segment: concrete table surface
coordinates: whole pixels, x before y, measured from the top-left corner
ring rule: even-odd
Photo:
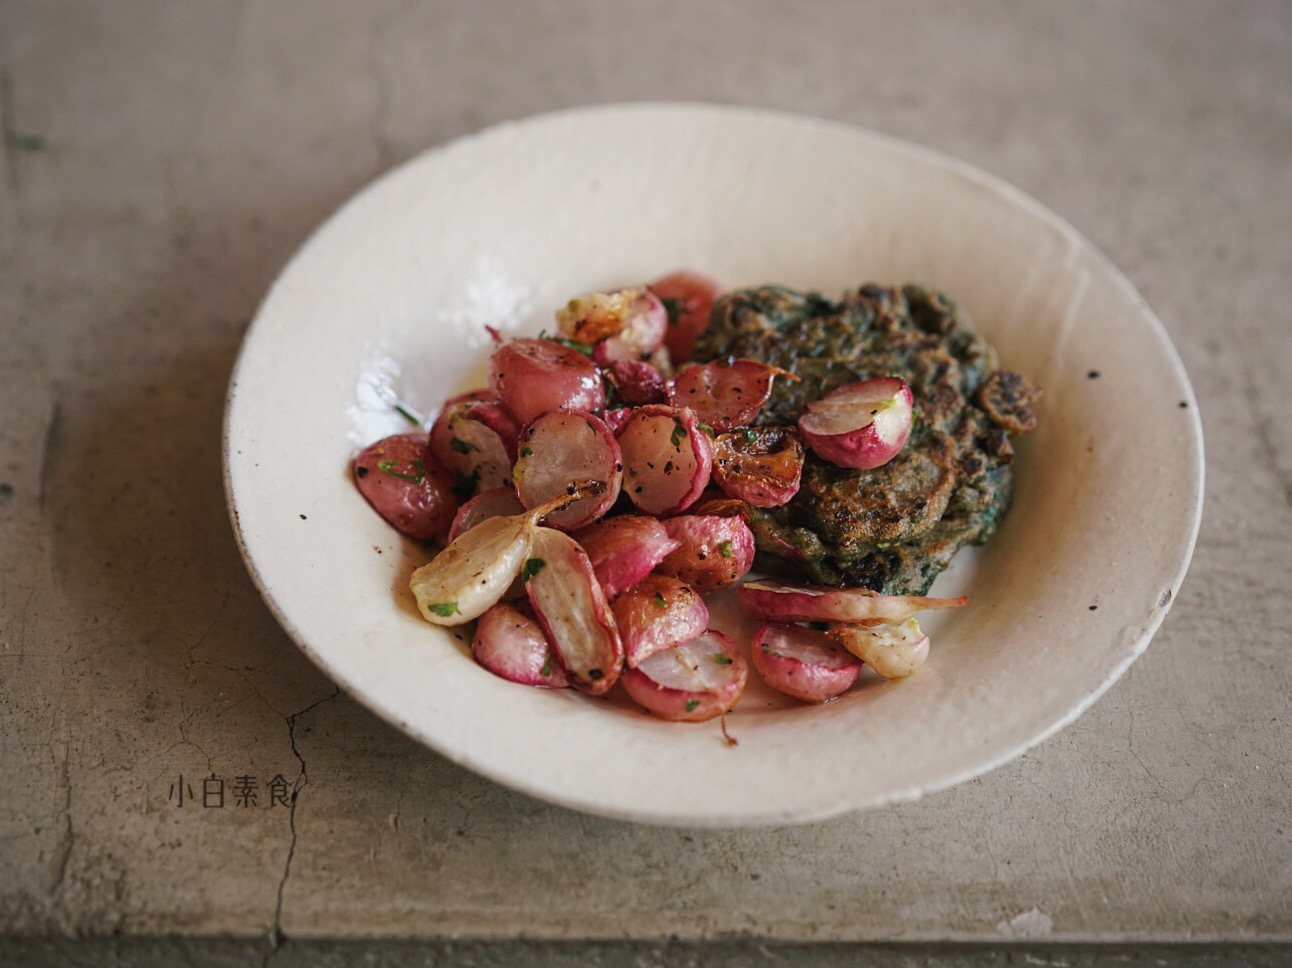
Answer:
[[[74,935],[230,939],[231,951],[288,959],[293,945],[373,939],[575,940],[651,944],[730,939],[765,958],[776,942],[1287,942],[1292,939],[1292,621],[1287,590],[1292,552],[1292,322],[1292,6],[1279,2],[758,2],[202,3],[2,2],[0,6],[0,763],[0,928],[20,960]],[[942,149],[1006,178],[1073,222],[1122,268],[1165,322],[1198,392],[1207,445],[1207,507],[1192,570],[1156,640],[1120,682],[1077,722],[1010,765],[924,800],[807,826],[753,831],[657,829],[591,818],[518,796],[450,764],[376,719],[314,669],[275,624],[241,565],[223,505],[219,450],[223,395],[241,336],[271,280],[311,228],[364,183],[403,158],[494,122],[568,105],[646,98],[761,105],[841,119]],[[172,786],[211,775],[259,777],[257,808],[177,809]],[[268,806],[266,784],[277,775],[298,792],[294,807]]]

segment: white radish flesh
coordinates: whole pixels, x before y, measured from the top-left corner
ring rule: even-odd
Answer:
[[[769,428],[748,428],[718,435],[713,444],[713,479],[722,491],[754,507],[765,508],[783,506],[799,491],[804,460],[804,449],[795,432],[787,428],[773,427]]]
[[[517,605],[498,603],[480,617],[472,645],[473,656],[480,665],[504,679],[526,685],[550,688],[565,688],[568,681],[550,646],[542,627],[527,604]]]
[[[871,469],[885,464],[899,452],[908,438],[913,418],[913,396],[907,382],[895,377],[884,377],[854,383],[838,388],[820,400],[808,404],[806,412],[799,418],[798,425],[807,445],[820,457],[839,466],[857,469]]]
[[[756,617],[775,622],[803,622],[816,621],[839,622],[902,623],[918,611],[958,607],[968,603],[967,595],[954,598],[937,598],[914,596],[885,596],[862,588],[840,588],[767,580],[745,582],[738,591],[738,601],[743,610]]]
[[[924,634],[915,618],[910,618],[901,623],[873,626],[837,625],[826,634],[831,640],[845,648],[872,668],[878,675],[891,679],[909,676],[921,666],[928,656],[930,644],[928,636]]]
[[[657,566],[657,572],[678,578],[701,592],[708,593],[736,583],[752,568],[756,551],[753,533],[741,516],[689,515],[668,518],[663,522],[666,533],[680,545]]]
[[[595,695],[605,694],[619,677],[623,659],[623,646],[611,611],[586,554],[571,537],[554,529],[539,527],[535,531],[530,557],[526,560],[522,574],[531,603],[572,684],[584,692]]]
[[[414,571],[410,579],[410,587],[422,616],[431,623],[446,626],[459,625],[477,618],[502,599],[528,557],[533,538],[534,527],[523,515],[490,518],[462,534],[430,562]]]
[[[545,524],[563,530],[572,530],[586,526],[603,516],[613,505],[620,493],[623,467],[620,448],[613,435],[600,418],[578,410],[557,410],[538,417],[523,432],[513,476],[520,501],[525,507],[535,507],[560,495],[576,480],[598,480],[606,485],[599,493],[580,499],[562,510],[549,514]]]
[[[663,305],[655,295],[643,289],[628,311],[624,324],[618,332],[598,342],[594,347],[593,360],[603,366],[622,361],[639,361],[647,359],[663,342],[668,326],[668,315]]]
[[[605,407],[605,392],[598,368],[590,359],[574,349],[548,339],[514,339],[498,347],[491,357],[490,385],[492,390],[518,425],[525,425],[543,413],[561,408],[597,411]]]
[[[440,472],[429,452],[427,435],[423,433],[389,436],[367,447],[353,460],[353,471],[358,489],[374,510],[401,533],[417,540],[435,539],[442,542],[447,539],[458,507],[458,498],[448,477]]]
[[[430,449],[438,464],[457,476],[459,481],[468,482],[476,493],[508,484],[516,450],[517,428],[505,411],[496,404],[477,401],[464,401],[445,408],[434,421],[430,433]]]
[[[680,580],[662,575],[649,575],[613,602],[612,609],[624,646],[627,665],[634,668],[654,653],[677,646],[702,634],[708,627],[709,611],[699,594]]]
[[[675,407],[688,407],[696,413],[698,420],[721,432],[731,431],[752,422],[770,395],[773,380],[777,375],[797,380],[796,376],[780,368],[756,360],[727,358],[700,365],[687,366],[678,371],[667,385],[668,402]]]
[[[725,713],[735,705],[743,691],[748,677],[748,664],[734,643],[720,632],[710,630],[682,645],[655,653],[635,668],[625,670],[622,679],[626,691],[633,700],[655,715],[668,720],[698,722],[709,720]]]
[[[768,624],[761,627],[756,634],[751,649],[751,660],[754,667],[772,688],[806,702],[819,703],[836,697],[849,689],[857,679],[861,666],[857,658],[828,639],[824,633],[798,625],[786,624]]]
[[[624,423],[617,436],[623,455],[625,492],[636,506],[647,513],[657,515],[674,514],[686,509],[701,495],[710,478],[712,459],[710,439],[698,426],[695,416],[690,410],[659,405],[648,405],[635,410]]]
[[[680,545],[668,535],[663,525],[656,518],[639,515],[618,515],[598,522],[573,534],[589,558],[603,590],[608,598],[613,600],[645,578],[668,554]]]
[[[574,297],[556,312],[556,319],[561,334],[572,341],[591,346],[621,333],[625,328],[632,327],[636,316],[648,316],[657,312],[662,317],[663,325],[667,326],[667,317],[662,305],[644,286],[609,292],[590,292]],[[656,347],[662,339],[662,334],[649,349]]]

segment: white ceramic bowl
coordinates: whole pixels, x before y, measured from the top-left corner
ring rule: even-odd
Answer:
[[[1188,379],[1162,327],[1127,281],[1071,227],[1013,188],[949,157],[838,123],[752,110],[696,105],[631,105],[575,110],[496,127],[421,155],[369,185],[318,230],[276,281],[247,336],[232,382],[226,418],[226,484],[231,514],[248,568],[278,619],[303,650],[357,699],[448,758],[520,791],[580,810],[650,823],[726,826],[800,822],[919,796],[1003,764],[1072,720],[1109,686],[1145,647],[1182,581],[1199,525],[1203,468],[1200,425]],[[755,686],[726,721],[737,746],[725,745],[717,725],[658,722],[625,702],[515,686],[475,666],[464,640],[417,617],[406,578],[428,555],[395,535],[368,507],[349,479],[348,462],[358,445],[408,426],[386,406],[390,392],[427,411],[451,392],[482,385],[488,350],[482,324],[534,334],[572,293],[641,282],[683,266],[713,274],[730,287],[773,282],[835,294],[866,281],[920,281],[961,300],[1008,365],[1044,387],[1040,428],[1017,447],[1015,504],[985,551],[964,552],[934,592],[970,594],[970,607],[929,617],[933,655],[916,677],[893,683],[872,682],[823,707],[797,706]],[[720,619],[741,635],[750,627],[719,606]]]

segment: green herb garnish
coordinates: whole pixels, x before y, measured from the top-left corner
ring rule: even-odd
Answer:
[[[540,558],[530,558],[525,563],[520,574],[520,578],[522,582],[527,582],[545,567],[545,561]]]
[[[699,700],[693,699],[687,701],[685,705],[685,711],[689,713],[693,711],[699,704]]]
[[[550,676],[552,672],[552,659],[550,651],[546,656],[544,664],[540,671],[540,675],[546,677]]]
[[[722,665],[731,664],[733,661],[731,657],[723,654],[715,654],[713,657],[713,661],[717,664]]]
[[[519,456],[523,457],[527,457],[532,456],[534,452],[531,448],[526,446],[521,448],[520,447]]]
[[[733,545],[732,541],[728,540],[722,542],[719,547],[722,557],[727,558],[731,558],[733,555]]]
[[[754,444],[757,440],[757,433],[752,429],[747,429],[745,432],[745,439],[748,444]]]
[[[702,422],[698,424],[699,428],[703,430],[707,435],[716,440],[717,433],[711,426]]]
[[[395,410],[416,426],[421,427],[424,421],[422,416],[401,402],[397,401],[392,405]]]
[[[675,426],[671,435],[671,442],[675,449],[680,450],[681,441],[689,435],[679,418],[674,418]]]
[[[427,610],[442,617],[448,617],[457,614],[461,614],[457,602],[444,603],[428,605]]]
[[[450,441],[450,446],[453,451],[464,455],[479,449],[477,446],[469,442],[462,440],[454,435]]]
[[[377,466],[383,472],[393,477],[416,483],[422,481],[426,475],[424,464],[420,458],[415,458],[412,463],[417,470],[416,476],[406,475],[393,469],[398,462],[394,459],[379,461]]]
[[[666,607],[666,602],[664,598],[661,594],[657,592],[654,596],[654,602],[657,606],[662,607]]]
[[[681,299],[675,298],[661,298],[661,302],[666,310],[668,318],[668,324],[671,326],[675,325],[679,320],[683,310],[683,304]]]

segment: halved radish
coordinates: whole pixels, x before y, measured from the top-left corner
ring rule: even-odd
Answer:
[[[752,567],[756,551],[753,533],[741,516],[693,515],[689,514],[666,519],[663,523],[668,535],[680,544],[656,567],[658,572],[678,578],[694,587],[698,591],[707,593],[737,583]]]
[[[796,376],[776,366],[750,359],[726,358],[701,365],[692,365],[680,369],[667,385],[668,402],[673,406],[691,408],[699,420],[721,433],[751,424],[770,395],[773,380],[777,375],[798,381]]]
[[[577,542],[564,533],[550,528],[538,527],[535,531],[531,553],[521,573],[532,605],[571,682],[577,688],[595,696],[608,691],[619,677],[624,655],[622,643],[613,615],[587,556]]]
[[[605,392],[598,368],[590,359],[574,349],[549,339],[514,339],[496,348],[491,358],[490,387],[505,408],[519,425],[524,425],[543,413],[561,408],[597,411],[605,407]]]
[[[698,498],[709,481],[712,461],[710,439],[699,427],[694,413],[686,408],[675,408],[662,405],[649,405],[635,409],[616,436],[622,450],[625,475],[624,489],[635,505],[650,514],[674,514],[684,510]]]
[[[632,413],[634,408],[630,407],[620,407],[606,410],[601,415],[603,420],[611,431],[617,437],[624,424]]]
[[[912,596],[885,596],[863,588],[841,588],[768,580],[757,580],[744,583],[738,591],[738,600],[743,610],[762,619],[779,622],[827,621],[832,622],[899,623],[921,610],[958,607],[967,604],[969,597],[939,598]]]
[[[838,625],[826,633],[828,637],[871,667],[879,675],[889,679],[909,676],[925,662],[929,652],[929,637],[924,634],[915,618],[910,618],[898,624],[889,624],[874,626]]]
[[[588,556],[603,590],[612,601],[647,576],[679,543],[670,537],[662,524],[653,517],[626,514],[603,519],[572,534]]]
[[[839,466],[860,469],[871,469],[887,463],[899,452],[907,440],[912,425],[913,399],[909,385],[898,377],[883,377],[848,384],[807,405],[807,411],[799,419],[798,424],[808,446],[819,456]]]
[[[517,495],[525,508],[535,507],[561,494],[575,480],[599,480],[606,485],[603,490],[548,515],[547,526],[569,531],[586,526],[604,515],[616,501],[620,493],[623,467],[621,452],[614,436],[600,418],[580,410],[555,410],[538,417],[523,431],[513,474]]]
[[[504,679],[527,685],[551,688],[564,688],[569,684],[564,672],[554,654],[541,625],[527,603],[512,604],[500,603],[493,606],[480,617],[472,645],[473,656],[480,665]]]
[[[518,429],[507,413],[495,403],[472,400],[459,402],[444,408],[433,423],[430,433],[430,449],[438,464],[457,476],[459,481],[466,482],[477,492],[494,489],[509,483],[512,464],[515,458]]]
[[[697,337],[708,326],[712,305],[722,291],[720,285],[712,278],[690,271],[678,271],[665,276],[649,284],[650,290],[661,299],[667,311],[669,324],[664,343],[675,362],[683,362],[691,357]]]
[[[612,608],[624,647],[628,667],[635,667],[652,654],[679,645],[700,635],[708,628],[709,613],[704,601],[696,591],[678,579],[657,574],[647,576],[613,602]]]
[[[632,304],[619,331],[597,342],[593,350],[593,360],[603,366],[620,361],[645,361],[663,342],[668,325],[668,316],[664,306],[656,296],[647,290],[636,290],[642,294]]]
[[[427,433],[411,433],[387,437],[367,447],[354,458],[353,471],[359,491],[377,513],[400,532],[417,540],[435,539],[442,542],[447,539],[459,504],[451,480],[438,469],[429,452]]]
[[[640,360],[623,360],[609,364],[605,371],[607,377],[613,385],[620,400],[632,406],[664,402],[666,398],[665,381],[659,370],[653,364]]]
[[[633,332],[644,324],[644,332],[648,334],[658,328],[660,334],[642,351],[648,353],[661,343],[667,323],[667,315],[662,304],[646,287],[636,287],[609,292],[588,292],[570,299],[567,304],[556,311],[556,320],[562,335],[573,341],[590,346],[620,335],[627,329]],[[618,358],[643,358],[640,352],[630,357]],[[657,316],[658,322],[651,320]]]
[[[453,541],[460,535],[483,521],[494,517],[520,514],[525,510],[516,496],[514,488],[509,485],[484,491],[469,500],[461,506],[453,522],[449,535],[449,541]]]
[[[626,691],[634,701],[661,718],[677,721],[701,722],[722,715],[736,704],[747,682],[748,670],[746,661],[730,638],[715,630],[709,631],[681,645],[655,653],[633,668],[625,670],[621,678]]]
[[[785,505],[799,490],[804,459],[804,450],[797,434],[788,427],[743,428],[718,435],[714,441],[713,479],[722,491],[754,507],[766,508]]]
[[[819,703],[836,697],[849,689],[857,679],[861,666],[857,658],[828,639],[824,633],[803,626],[790,624],[765,624],[755,634],[751,650],[752,665],[772,688],[806,702]]]

